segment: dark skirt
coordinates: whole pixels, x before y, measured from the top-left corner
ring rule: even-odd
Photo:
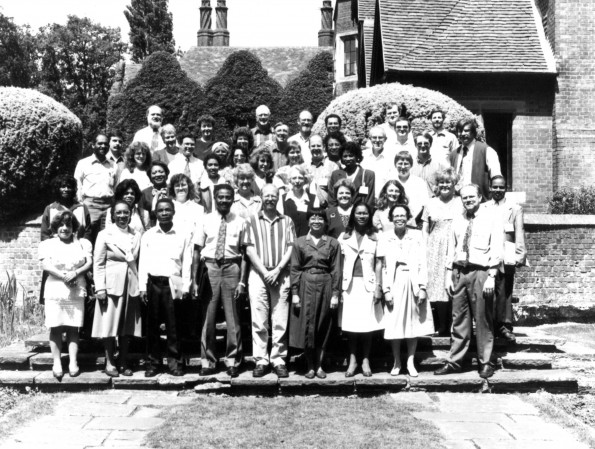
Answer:
[[[334,315],[330,307],[332,292],[331,275],[326,273],[318,274],[311,274],[303,272],[300,279],[299,292],[301,307],[297,308],[293,306],[290,316],[289,335],[289,345],[296,348],[303,349],[325,348],[330,338],[334,322]]]

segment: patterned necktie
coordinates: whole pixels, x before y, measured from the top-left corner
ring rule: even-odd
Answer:
[[[224,259],[225,249],[226,228],[227,224],[224,216],[222,218],[217,239],[215,255],[215,259],[218,261],[222,261]]]
[[[187,176],[190,180],[191,178],[191,174],[189,162],[189,158],[186,158],[186,162],[183,174]]]
[[[156,151],[159,145],[159,133],[155,132],[154,131],[151,143],[151,149],[152,151]]]
[[[467,214],[467,218],[469,219],[467,227],[463,241],[463,250],[466,254],[465,267],[469,262],[469,244],[472,232],[474,218],[474,214]]]
[[[467,146],[463,146],[462,153],[460,160],[460,163],[458,169],[458,174],[460,175],[462,171],[463,161],[464,159],[467,155],[469,150]]]

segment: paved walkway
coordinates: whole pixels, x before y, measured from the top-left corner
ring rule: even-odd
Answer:
[[[201,399],[199,395],[186,394],[181,397],[178,392],[112,390],[98,393],[73,393],[61,400],[56,406],[53,414],[42,417],[20,428],[4,444],[0,445],[0,449],[39,449],[56,447],[85,449],[100,448],[145,448],[143,441],[150,431],[164,422],[158,415],[168,406],[184,404]],[[424,411],[412,413],[415,417],[433,422],[444,434],[446,447],[456,449],[557,449],[562,448],[589,449],[576,441],[572,434],[556,424],[546,422],[535,407],[512,395],[471,394],[455,393],[432,393],[398,393],[391,395],[396,403],[418,403]]]

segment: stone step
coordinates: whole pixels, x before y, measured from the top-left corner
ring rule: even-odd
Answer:
[[[406,375],[392,376],[386,372],[377,372],[367,378],[359,374],[352,378],[345,378],[343,371],[329,372],[326,379],[307,379],[302,375],[292,371],[288,379],[278,379],[273,373],[261,378],[253,378],[249,370],[241,373],[239,377],[232,379],[223,372],[213,376],[202,377],[197,373],[189,373],[177,378],[165,373],[146,379],[143,371],[136,371],[132,377],[111,378],[99,371],[82,372],[80,376],[72,378],[66,373],[61,382],[54,378],[51,371],[0,371],[0,385],[20,388],[33,387],[43,391],[71,391],[109,389],[145,389],[158,390],[194,388],[197,393],[220,392],[238,394],[346,394],[368,394],[402,390],[448,392],[484,392],[501,393],[546,391],[552,393],[576,393],[578,389],[577,379],[571,372],[564,370],[533,370],[519,371],[502,369],[497,371],[493,377],[487,380],[481,379],[475,371],[443,376],[436,376],[428,372],[420,373],[419,377],[412,378]]]

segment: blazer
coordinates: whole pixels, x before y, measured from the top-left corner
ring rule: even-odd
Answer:
[[[354,186],[356,190],[355,197],[352,202],[355,205],[359,200],[366,203],[375,208],[375,174],[372,170],[365,169],[359,166],[358,171],[353,181]],[[341,179],[347,178],[347,173],[342,169],[332,172],[328,185],[328,191],[329,195],[328,202],[330,206],[336,206],[339,205],[335,196],[334,187],[335,183]]]
[[[343,280],[342,285],[343,291],[347,291],[351,284],[354,266],[358,255],[360,257],[362,264],[363,275],[366,291],[373,293],[376,287],[375,262],[376,258],[376,251],[378,240],[376,234],[369,235],[364,235],[361,242],[361,245],[358,249],[357,238],[354,231],[350,235],[342,233],[338,240],[341,246],[343,265]]]
[[[125,261],[126,248],[122,247],[117,235],[120,231],[113,225],[108,227],[99,233],[96,240],[94,252],[94,281],[96,290],[105,290],[109,295],[118,296],[122,296],[127,286],[129,296],[135,296],[139,295],[137,262],[140,246],[141,233],[132,231],[129,227],[129,231],[132,237],[131,251],[135,260],[132,264]]]
[[[380,236],[378,244],[377,257],[384,257],[385,261],[383,268],[382,284],[384,293],[391,292],[395,277],[398,263],[405,263],[408,267],[410,272],[411,286],[415,296],[419,295],[420,287],[425,287],[427,284],[427,272],[426,251],[421,232],[417,230],[407,229],[406,233],[402,241],[402,252],[397,251],[397,242],[398,238],[393,231],[385,232]]]
[[[338,207],[330,207],[326,209],[327,220],[328,222],[326,234],[334,238],[339,238],[340,234],[344,232],[345,228],[342,221],[341,216],[338,211]]]

